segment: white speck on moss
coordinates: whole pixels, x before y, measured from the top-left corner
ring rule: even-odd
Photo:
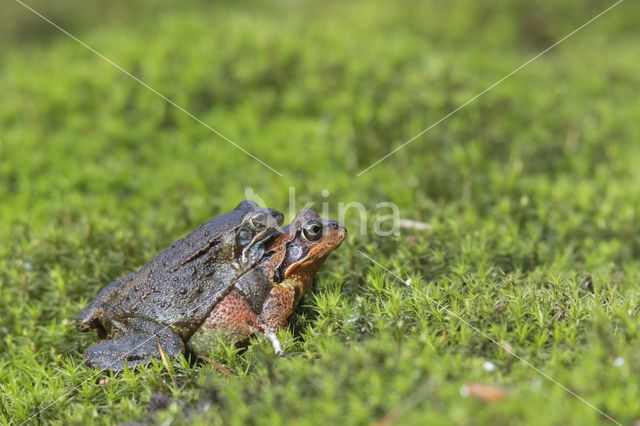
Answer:
[[[483,364],[483,369],[490,372],[495,370],[496,367],[495,364],[489,361],[485,361]]]
[[[470,395],[470,391],[469,386],[465,385],[463,385],[460,389],[460,395],[465,398],[469,396]]]
[[[614,360],[613,365],[616,367],[622,367],[625,361],[623,357],[618,357]]]

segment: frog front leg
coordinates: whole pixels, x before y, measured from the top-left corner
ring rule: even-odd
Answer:
[[[85,359],[88,366],[107,371],[121,371],[125,363],[129,369],[148,363],[154,358],[161,359],[160,346],[167,357],[172,358],[184,353],[184,344],[181,339],[170,327],[139,318],[135,318],[123,324],[126,329],[122,337],[99,341],[90,346],[85,353]]]
[[[262,310],[257,320],[259,329],[270,339],[275,352],[282,357],[284,354],[276,334],[279,329],[286,327],[289,316],[291,315],[304,291],[296,281],[288,282],[285,280],[284,282],[274,285],[264,302]]]

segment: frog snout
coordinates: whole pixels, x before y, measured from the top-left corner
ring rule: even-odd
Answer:
[[[332,220],[328,221],[327,226],[328,227],[331,234],[335,234],[340,242],[344,240],[346,238],[347,234],[347,230],[345,226],[335,221]]]

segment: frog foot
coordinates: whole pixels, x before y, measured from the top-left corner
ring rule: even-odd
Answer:
[[[254,335],[259,336],[261,335],[266,337],[271,343],[273,347],[276,354],[281,357],[284,357],[284,352],[279,341],[278,337],[274,331],[268,331],[264,332],[258,328],[252,326],[248,326]]]
[[[98,341],[89,347],[85,353],[86,365],[105,371],[120,371],[124,369],[124,365],[131,369],[148,363],[154,358],[161,359],[160,346],[163,352],[170,358],[174,358],[184,352],[184,344],[178,335],[168,327],[163,327],[151,333],[138,332],[115,339]]]
[[[282,349],[281,345],[277,336],[274,331],[270,331],[266,333],[266,337],[271,341],[273,347],[276,354],[281,357],[284,357],[284,352]]]

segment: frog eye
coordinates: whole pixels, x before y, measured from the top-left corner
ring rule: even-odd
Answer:
[[[260,230],[266,227],[267,223],[267,215],[263,213],[260,213],[252,217],[250,221],[253,226],[258,230]]]
[[[309,241],[315,241],[319,240],[322,236],[322,225],[317,221],[313,220],[305,224],[302,230],[302,234],[305,239]]]

